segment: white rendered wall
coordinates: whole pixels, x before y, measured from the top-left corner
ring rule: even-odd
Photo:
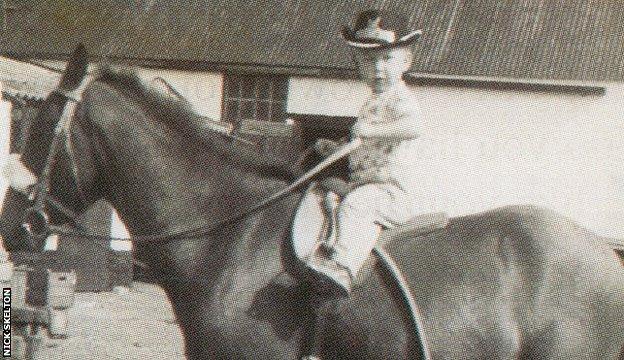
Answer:
[[[308,114],[312,114],[334,116],[354,116],[358,113],[359,109],[369,93],[367,86],[362,82],[355,80],[344,80],[313,78],[305,78],[291,77],[289,80],[289,87],[287,107],[287,113]]]
[[[192,71],[162,70],[141,68],[138,71],[139,76],[144,79],[149,83],[154,78],[160,77],[167,81],[171,86],[188,100],[196,113],[208,117],[218,122],[221,118],[223,76],[219,73]]]
[[[129,234],[126,228],[114,209],[111,215],[111,237],[116,238],[129,238]],[[110,245],[111,249],[118,251],[128,251],[132,249],[132,244],[130,241],[120,240],[112,240]]]
[[[403,175],[416,190],[423,212],[444,210],[452,215],[467,214],[509,204],[537,204],[559,211],[604,236],[624,237],[624,116],[624,84],[609,85],[605,96],[585,96],[443,87],[424,87],[414,88],[423,110],[422,131],[414,157]],[[317,79],[291,78],[288,112],[354,116],[368,94],[365,86],[348,81],[321,81]]]

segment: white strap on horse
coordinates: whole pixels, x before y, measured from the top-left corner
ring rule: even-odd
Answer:
[[[335,162],[346,156],[356,149],[362,144],[361,138],[357,138],[340,147],[333,153],[293,182],[289,186],[267,198],[258,204],[251,210],[260,208],[283,196],[307,181]]]

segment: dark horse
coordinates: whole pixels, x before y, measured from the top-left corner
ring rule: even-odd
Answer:
[[[511,206],[474,215],[452,218],[448,227],[416,238],[401,234],[386,247],[405,272],[420,307],[433,359],[617,359],[624,342],[624,272],[614,252],[598,237],[556,213],[531,206]],[[60,152],[52,173],[51,193],[78,213],[100,198],[106,199],[116,208],[132,235],[169,234],[221,221],[249,207],[283,187],[297,175],[290,167],[222,134],[204,130],[196,117],[184,106],[146,89],[136,77],[104,70],[88,84],[71,124],[69,145]],[[296,279],[301,264],[294,260],[288,241],[289,229],[301,192],[297,191],[238,221],[230,221],[195,238],[136,243],[135,257],[150,267],[168,295],[184,335],[188,359],[296,359],[306,352],[315,324],[312,287]],[[355,288],[350,300],[341,301],[323,324],[321,353],[323,359],[419,359],[419,341],[393,282],[373,260],[361,285]],[[57,91],[47,98],[26,142],[23,161],[36,175],[41,172],[54,128],[68,99]],[[25,244],[20,228],[23,212],[30,202],[22,195],[10,190],[2,212],[2,233],[9,249]],[[61,81],[60,90],[69,91],[77,87],[85,75],[86,55],[79,49]],[[50,209],[53,223],[68,221],[62,214]]]

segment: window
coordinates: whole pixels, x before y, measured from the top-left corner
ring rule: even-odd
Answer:
[[[245,75],[238,74],[226,74],[224,80],[223,113],[222,117],[224,121],[232,123],[237,129],[243,120],[249,120],[279,122],[285,121],[285,116],[287,92],[287,78],[279,76]]]

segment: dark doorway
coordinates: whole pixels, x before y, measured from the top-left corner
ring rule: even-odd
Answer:
[[[342,138],[347,138],[351,127],[356,120],[356,117],[347,117],[303,114],[291,114],[290,117],[295,120],[300,130],[302,144],[304,148],[311,146],[315,143],[317,139],[324,138],[338,141]]]
[[[300,139],[302,145],[302,149],[307,149],[314,145],[317,140],[322,138],[337,141],[347,141],[349,137],[350,129],[356,120],[356,117],[347,117],[303,114],[290,114],[289,117],[293,119],[297,125]],[[346,179],[348,171],[348,163],[346,159],[342,159],[322,173],[327,176],[337,176]],[[314,155],[307,158],[304,167],[309,168],[315,164],[322,160],[320,156]]]

